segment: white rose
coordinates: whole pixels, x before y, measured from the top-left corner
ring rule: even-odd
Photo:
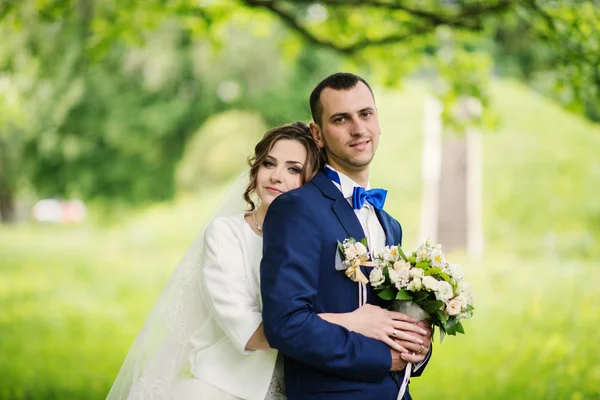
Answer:
[[[345,249],[345,257],[347,261],[351,261],[358,257],[358,255],[354,246],[350,246]]]
[[[410,279],[410,264],[406,262],[402,261],[396,261],[394,264],[394,270],[399,273],[398,274],[398,280],[404,282],[402,283],[406,285]]]
[[[410,271],[409,276],[412,278],[423,278],[424,274],[424,271],[420,268],[412,268]]]
[[[459,301],[461,305],[461,309],[463,309],[467,307],[467,300],[465,296],[461,294],[457,296],[452,300],[457,300]]]
[[[411,264],[408,262],[401,259],[395,262],[394,263],[394,268],[399,270],[404,268],[409,269],[411,268]]]
[[[383,270],[379,268],[373,268],[370,274],[369,278],[372,286],[375,287],[379,286],[385,282],[385,277],[383,273]]]
[[[377,257],[373,257],[373,262],[375,267],[380,268],[384,268],[386,264],[384,260],[381,258]]]
[[[393,284],[397,285],[398,281],[398,273],[396,270],[392,269],[388,269],[388,273],[390,280]]]
[[[422,289],[424,287],[420,278],[415,278],[409,283],[408,288],[408,290],[414,291],[418,291]]]
[[[464,320],[471,318],[472,316],[472,312],[463,312],[459,314],[458,318],[461,320],[466,319]]]
[[[457,280],[462,280],[464,277],[464,271],[462,267],[460,265],[456,264],[448,264],[449,275],[453,278]]]
[[[435,292],[436,299],[445,303],[453,297],[454,295],[452,288],[452,287],[448,282],[444,281],[440,281],[438,289]]]
[[[430,276],[424,276],[422,280],[422,283],[424,287],[430,291],[437,291],[440,285],[440,282],[435,279],[434,277]]]
[[[356,242],[354,245],[355,248],[357,253],[359,256],[363,256],[367,254],[367,248],[360,242]]]
[[[459,299],[455,298],[454,298],[447,303],[447,309],[446,309],[449,315],[454,316],[459,315],[461,311],[461,303]]]
[[[431,253],[431,265],[434,267],[440,267],[440,269],[445,261],[444,255],[442,251],[437,249],[434,249]]]
[[[467,304],[473,304],[474,300],[474,294],[470,283],[468,282],[459,282],[458,287],[458,293],[465,298]]]

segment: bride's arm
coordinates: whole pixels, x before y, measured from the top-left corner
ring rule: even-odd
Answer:
[[[261,323],[252,336],[251,336],[246,345],[246,350],[267,350],[271,348],[265,337],[263,328],[263,324]]]
[[[249,353],[246,347],[249,340],[256,332],[262,323],[262,318],[256,296],[252,291],[246,270],[247,262],[243,255],[242,244],[236,229],[236,222],[228,217],[215,219],[206,230],[204,256],[202,261],[200,279],[200,292],[212,318],[214,319],[236,348],[243,354]]]
[[[329,322],[342,326],[351,331],[359,333],[370,338],[379,340],[385,343],[391,348],[400,352],[405,352],[409,351],[418,352],[424,344],[428,348],[427,331],[417,325],[415,320],[402,313],[386,310],[377,306],[368,304],[352,312],[346,313],[326,313],[318,314],[321,318]],[[402,344],[397,342],[402,340]]]
[[[349,330],[383,342],[393,349],[400,352],[413,351],[418,351],[424,343],[428,347],[426,336],[427,331],[418,326],[413,319],[401,313],[386,310],[380,307],[368,304],[352,312],[346,313],[325,313],[317,314],[324,320],[344,327]],[[265,337],[262,323],[246,343],[246,350],[265,350],[271,348]],[[404,347],[391,337],[395,329],[396,331],[395,338],[404,341]]]

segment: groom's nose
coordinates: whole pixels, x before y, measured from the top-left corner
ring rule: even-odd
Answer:
[[[360,118],[356,116],[352,118],[352,122],[350,127],[351,129],[350,133],[353,135],[361,135],[365,133],[366,131],[366,122],[364,121]]]

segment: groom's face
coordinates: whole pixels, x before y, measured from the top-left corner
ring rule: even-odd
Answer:
[[[319,146],[326,151],[329,163],[335,168],[342,171],[357,171],[367,168],[374,156],[379,140],[380,131],[376,107],[372,93],[364,83],[358,82],[356,86],[348,90],[334,90],[326,87],[321,94],[320,99],[323,111],[320,125],[312,123],[311,130]]]

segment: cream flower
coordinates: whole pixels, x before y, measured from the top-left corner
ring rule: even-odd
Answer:
[[[470,312],[463,312],[459,314],[458,318],[462,320],[471,318],[473,314],[472,311]]]
[[[375,287],[379,286],[385,282],[385,277],[383,273],[383,270],[379,268],[373,268],[370,274],[369,279],[370,281],[372,286]]]
[[[440,282],[433,277],[431,276],[424,276],[422,280],[423,285],[427,290],[432,291],[437,291],[440,285]]]
[[[453,278],[459,281],[463,279],[464,277],[464,272],[463,268],[459,265],[450,263],[448,266],[449,275]]]
[[[417,277],[418,278],[414,278],[409,284],[407,289],[413,291],[418,291],[422,289],[423,287],[423,285],[421,279]]]
[[[355,247],[353,246],[349,246],[345,248],[345,255],[346,261],[352,261],[359,256],[358,255],[358,254]]]
[[[461,311],[461,303],[459,299],[455,298],[454,298],[447,303],[447,307],[446,311],[447,311],[449,315],[454,316],[459,315]]]
[[[368,252],[366,247],[360,242],[356,242],[354,245],[354,247],[356,251],[359,256],[363,256],[367,254]]]
[[[460,294],[453,299],[453,300],[457,300],[460,302],[461,308],[462,309],[466,308],[468,303],[467,302],[467,297],[462,294]]]
[[[470,283],[468,282],[459,282],[458,287],[458,293],[465,298],[467,304],[471,304],[472,305],[474,301],[474,295],[473,290]]]
[[[444,281],[440,281],[439,284],[438,288],[435,292],[436,299],[445,303],[453,297],[454,295],[452,288],[452,287],[448,282]]]
[[[412,268],[410,271],[409,276],[412,278],[423,278],[424,274],[424,271],[420,268]]]
[[[398,281],[398,273],[396,270],[392,269],[388,269],[388,273],[390,280],[393,284],[397,285]]]
[[[410,266],[402,266],[399,268],[390,269],[387,271],[393,271],[397,273],[398,277],[396,284],[396,286],[399,290],[407,287],[410,280],[409,274],[410,268]]]

